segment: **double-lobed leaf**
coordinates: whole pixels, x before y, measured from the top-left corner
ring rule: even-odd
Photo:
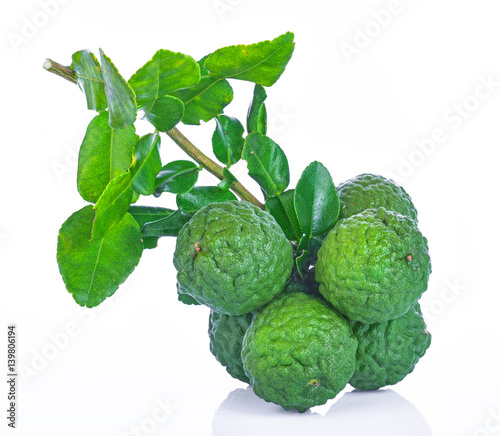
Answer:
[[[193,162],[184,160],[176,160],[178,161],[173,161],[163,166],[156,176],[154,194],[155,197],[159,197],[163,192],[168,192],[178,194],[184,193],[190,191],[194,186],[198,178],[200,167]]]
[[[221,48],[212,53],[206,60],[204,65],[206,69],[210,71],[212,77],[225,79],[229,78],[250,81],[263,86],[271,86],[277,81],[283,72],[293,53],[294,47],[294,35],[290,31],[270,41],[263,41],[255,44],[247,45],[238,45]]]
[[[94,212],[90,204],[71,215],[61,227],[58,238],[57,251],[57,259],[60,272],[67,289],[79,305],[90,307],[96,306],[112,295],[131,273],[139,262],[143,249],[142,237],[139,226],[130,214],[125,214],[122,219],[100,240],[91,240],[92,225],[94,218]]]
[[[267,97],[267,95],[264,87],[260,85],[256,84],[254,88],[253,98],[248,110],[247,117],[247,132],[250,133],[254,131],[265,135],[267,131],[267,116],[266,107],[264,103]]]
[[[131,166],[128,171],[111,180],[94,207],[96,212],[92,234],[92,238],[96,240],[101,238],[120,221],[127,212],[133,200],[134,191],[144,195],[149,195],[153,193],[155,186],[155,181],[156,175],[161,168],[161,162],[158,149],[160,142],[159,134],[149,134],[140,138],[136,143],[134,151],[134,162]]]
[[[203,207],[211,203],[237,200],[236,196],[230,191],[221,189],[216,186],[203,186],[199,187],[195,187],[187,193],[177,195],[176,202],[178,207],[189,213],[194,213]]]
[[[221,114],[223,110],[233,99],[233,91],[227,79],[235,79],[249,81],[264,86],[271,86],[279,79],[292,55],[294,48],[294,35],[289,32],[269,41],[265,41],[254,44],[224,47],[204,57],[198,62],[201,74],[200,81],[193,87],[175,91],[170,93],[184,102],[185,110],[182,122],[186,124],[199,125],[201,121],[208,121],[216,116]],[[257,113],[261,127],[258,131],[265,133],[262,129],[262,123],[265,117],[265,108]]]
[[[201,121],[207,121],[222,113],[223,109],[233,100],[233,90],[228,81],[221,79],[213,78],[205,68],[204,64],[209,55],[207,55],[198,62],[201,74],[199,82],[193,87],[173,92],[171,95],[178,98],[183,102],[185,107],[182,123],[192,125],[199,125]]]
[[[196,60],[189,56],[184,54],[162,49],[156,52],[152,58],[129,79],[129,83],[135,92],[138,108],[145,112],[146,117],[158,100],[173,92],[174,91],[195,86],[200,81],[200,68]]]
[[[102,74],[105,84],[105,91],[109,108],[109,124],[112,128],[119,129],[125,128],[135,122],[137,114],[137,107],[135,98],[135,94],[132,88],[119,73],[117,69],[108,57],[104,53],[100,48],[101,65],[102,69]]]
[[[241,155],[243,150],[244,142],[243,133],[244,135],[244,127],[238,119],[224,115],[215,117],[216,127],[212,136],[212,147],[215,155],[219,161],[228,167],[236,163],[241,159]]]
[[[260,186],[268,196],[274,196],[280,194],[288,187],[290,178],[288,162],[285,154],[281,148],[273,141],[268,137],[254,131],[246,137],[242,158],[247,161],[249,174]]]
[[[105,84],[97,58],[88,50],[81,50],[73,54],[71,67],[75,72],[77,79],[77,84],[84,93],[86,97],[87,107],[89,110],[93,110],[100,112],[104,111],[108,106],[105,88]]]
[[[88,127],[83,141],[80,148],[78,159],[77,188],[83,199],[92,203],[96,202],[112,179],[125,172],[132,163],[133,149],[138,137],[135,132],[133,124],[125,129],[114,129],[109,126],[107,112],[103,112],[93,118]]]
[[[161,140],[158,133],[143,135],[137,142],[134,149],[134,162],[130,169],[133,176],[132,185],[133,189],[138,193],[142,195],[150,195],[154,192],[155,186],[155,179],[162,166],[159,150]]]
[[[320,163],[320,162],[314,161],[303,172],[295,188],[294,203],[299,223],[305,236],[310,239],[314,236],[321,235],[333,226],[339,215],[340,205],[338,194],[328,170]]]

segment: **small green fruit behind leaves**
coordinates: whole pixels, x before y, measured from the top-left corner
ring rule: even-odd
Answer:
[[[213,152],[219,161],[228,167],[236,163],[241,159],[241,155],[243,150],[244,142],[243,133],[244,135],[244,127],[238,119],[224,115],[220,115],[215,118],[216,123],[216,127],[212,137],[212,142]]]
[[[193,214],[203,207],[215,202],[223,202],[237,200],[236,196],[231,191],[223,190],[216,186],[203,186],[201,187],[195,187],[191,190],[183,194],[177,195],[176,200],[177,206],[187,212]]]
[[[294,37],[293,33],[289,32],[278,37],[271,41],[265,41],[249,45],[238,45],[226,47],[217,50],[208,57],[204,65],[213,77],[220,78],[229,78],[250,81],[265,86],[271,86],[277,81],[283,72],[293,53],[294,47]]]
[[[265,135],[267,131],[267,116],[266,107],[264,103],[267,97],[267,95],[264,87],[260,85],[256,84],[254,90],[253,99],[249,107],[247,115],[247,132],[250,133],[254,131]]]
[[[261,187],[267,196],[275,196],[280,194],[288,187],[290,178],[288,162],[285,154],[279,145],[266,136],[253,132],[246,137],[242,158],[247,161],[249,174]]]
[[[303,172],[296,186],[294,200],[295,208],[300,225],[304,234],[309,238],[320,235],[330,229],[334,224],[339,214],[340,204],[338,194],[328,170],[319,162],[313,162]]]
[[[138,137],[135,133],[135,129],[133,125],[123,129],[113,129],[108,125],[108,112],[103,112],[93,118],[88,127],[79,151],[78,164],[77,189],[84,200],[93,203],[97,201],[110,181],[119,175],[127,171],[132,162],[133,149]]]
[[[135,122],[137,114],[137,109],[134,92],[130,85],[125,81],[109,58],[108,58],[100,48],[100,53],[102,69],[102,73],[105,83],[105,91],[109,108],[109,124],[112,128],[119,129],[125,128]]]
[[[190,191],[194,186],[198,179],[200,168],[198,165],[193,162],[184,160],[177,160],[169,163],[162,167],[156,177],[154,193],[153,193],[155,197],[159,197],[163,192],[168,192],[176,194],[180,194]]]
[[[105,83],[101,72],[99,63],[95,56],[88,50],[82,50],[72,54],[72,62],[71,66],[76,73],[78,85],[85,95],[88,109],[100,112],[104,111],[108,105],[105,89]]]
[[[61,228],[59,233],[57,251],[57,259],[61,275],[68,290],[79,305],[90,307],[96,306],[112,295],[131,273],[138,264],[142,254],[143,248],[139,226],[130,214],[126,214],[120,222],[116,225],[100,240],[91,240],[92,225],[94,218],[94,212],[91,205],[89,205],[71,215]]]

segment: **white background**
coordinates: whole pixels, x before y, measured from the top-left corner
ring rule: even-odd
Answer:
[[[496,0],[305,1],[263,0],[134,1],[58,0],[47,15],[41,1],[25,0],[5,4],[1,16],[1,180],[0,251],[1,279],[0,367],[5,374],[6,324],[16,323],[19,343],[19,372],[18,435],[130,435],[135,434],[210,435],[303,435],[451,435],[478,436],[500,434],[499,308],[498,164],[500,136],[500,8]],[[87,112],[83,94],[73,85],[41,69],[46,56],[67,65],[73,52],[89,47],[95,54],[101,46],[127,79],[160,48],[183,52],[198,59],[221,46],[271,39],[289,30],[295,32],[296,51],[283,76],[268,92],[269,134],[288,154],[293,186],[306,164],[317,159],[328,167],[336,184],[365,171],[393,177],[407,189],[419,210],[420,229],[428,237],[433,266],[429,288],[421,302],[434,342],[411,376],[388,390],[365,394],[346,389],[337,398],[302,415],[259,400],[243,383],[231,378],[208,351],[206,307],[189,307],[177,302],[172,257],[175,239],[161,239],[158,249],[145,251],[138,267],[124,285],[97,309],[80,309],[66,290],[58,271],[55,255],[58,229],[68,216],[84,205],[76,190],[76,154],[93,113]],[[225,113],[244,119],[253,86],[246,82],[233,82],[236,97]],[[200,127],[179,128],[208,154],[213,122]],[[15,433],[6,427],[6,383],[1,382],[1,434]],[[166,136],[161,147],[164,160],[184,157]],[[141,200],[144,204],[172,207],[174,198],[166,196]],[[245,163],[235,166],[235,173],[258,195],[255,184],[244,177]],[[148,132],[149,126],[139,123],[139,133]],[[203,184],[214,182],[209,175],[202,176]],[[434,136],[440,143],[428,142]]]

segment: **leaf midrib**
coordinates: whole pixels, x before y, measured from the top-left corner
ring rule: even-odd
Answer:
[[[86,307],[93,285],[97,268],[101,254],[102,249],[105,235],[101,240],[100,243],[99,248],[94,266],[94,267],[89,285],[89,286],[87,290],[87,297],[84,304]]]
[[[280,46],[273,52],[267,57],[261,60],[261,61],[246,69],[233,75],[225,76],[225,78],[234,78],[238,75],[240,75],[244,74],[253,69],[257,67],[263,63],[268,60],[278,52],[282,50],[285,44],[284,44]]]

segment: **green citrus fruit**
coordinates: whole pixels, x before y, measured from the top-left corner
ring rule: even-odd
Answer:
[[[198,302],[206,305],[215,311],[233,315],[248,313],[267,303],[282,291],[292,271],[293,259],[293,249],[281,228],[270,214],[247,202],[239,201],[230,201],[210,204],[197,211],[189,222],[185,224],[179,233],[174,256],[174,264],[177,270],[178,292],[182,294],[188,294]]]
[[[368,174],[361,174],[344,182],[337,187],[340,201],[340,210],[339,219],[347,218],[365,210],[381,207],[409,217],[417,222],[417,212],[410,197],[403,188],[391,180],[378,175]]]
[[[354,333],[358,340],[358,347],[356,355],[356,369],[349,383],[355,388],[365,390],[373,390],[388,385],[396,384],[412,371],[420,358],[424,355],[431,342],[431,335],[427,332],[425,323],[418,303],[403,316],[386,322],[369,325],[357,322],[351,322]]]
[[[340,315],[325,301],[311,295],[300,292],[290,292],[281,295],[262,308],[255,312],[254,318],[243,339],[242,357],[245,372],[248,377],[256,395],[269,402],[273,402],[287,409],[296,409],[302,413],[311,407],[325,403],[329,399],[333,398],[345,387],[355,368],[355,356],[357,341],[347,321]]]
[[[226,369],[229,374],[235,378],[247,383],[250,382],[244,371],[241,355],[243,337],[251,322],[253,317],[253,312],[237,316],[218,313],[218,312],[211,311],[209,319],[209,326],[210,350],[216,358]]]
[[[407,217],[383,208],[369,209],[345,219],[339,220],[328,234],[319,251],[316,266],[316,279],[320,285],[319,289],[324,298],[349,319],[369,324],[379,322],[384,322],[403,315],[409,308],[415,304],[427,287],[431,267],[426,238],[421,233],[413,220]]]

